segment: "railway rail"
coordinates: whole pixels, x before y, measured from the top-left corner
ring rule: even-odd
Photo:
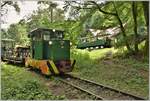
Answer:
[[[61,80],[62,82],[72,86],[77,89],[87,93],[90,95],[94,96],[96,98],[94,99],[101,100],[146,100],[146,98],[143,98],[132,94],[126,93],[124,92],[110,87],[100,84],[97,83],[86,79],[80,78],[70,74],[66,74],[64,75],[60,78],[60,82]]]

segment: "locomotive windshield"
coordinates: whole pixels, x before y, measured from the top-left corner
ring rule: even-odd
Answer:
[[[63,32],[59,31],[54,31],[56,30],[52,31],[45,31],[43,32],[44,36],[43,34],[43,39],[46,40],[56,39],[60,40],[63,39]]]
[[[63,32],[55,32],[55,37],[58,39],[63,39]]]
[[[44,35],[44,40],[50,40],[50,35]]]
[[[45,40],[50,40],[50,31],[45,30],[45,31],[42,32],[43,35],[44,33],[43,38]]]
[[[36,29],[30,32],[29,38],[30,36],[33,40],[37,41],[42,40],[48,41],[49,40],[62,40],[64,38],[64,34],[63,31],[59,30],[51,29],[37,28],[39,29]]]

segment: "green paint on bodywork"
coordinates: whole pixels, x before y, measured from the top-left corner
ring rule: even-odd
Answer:
[[[78,48],[82,48],[80,49],[85,48],[91,47],[102,46],[110,46],[111,44],[111,40],[107,40],[107,41],[104,39],[99,39],[101,40],[97,40],[92,42],[83,42],[78,44],[77,47]]]
[[[98,40],[91,42],[87,42],[81,43],[77,45],[77,48],[82,48],[91,47],[100,46],[104,46],[106,42],[104,41],[106,40]]]
[[[40,60],[43,59],[43,41],[34,41],[33,47],[32,48],[33,52],[33,56],[35,56],[32,58]]]
[[[50,41],[45,41],[44,44],[44,49],[43,53],[44,59],[51,59],[55,61],[60,60],[69,60],[70,58],[70,41],[69,40],[50,40]],[[51,41],[51,43],[53,44],[49,44],[50,42]]]
[[[44,59],[44,60],[49,59],[56,61],[59,60],[69,60],[70,58],[70,41],[68,40],[52,40],[46,41],[42,40],[44,41],[33,41],[32,46],[32,51],[31,51],[33,55],[32,58],[39,60]],[[48,44],[51,42],[53,44]]]

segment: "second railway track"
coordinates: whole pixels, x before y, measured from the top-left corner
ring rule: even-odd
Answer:
[[[123,92],[119,90],[117,90],[113,88],[103,85],[99,84],[89,80],[81,78],[68,74],[64,75],[59,79],[62,81],[62,82],[72,86],[75,87],[75,88],[87,93],[95,97],[95,99],[102,100],[144,100],[146,99],[138,96],[137,96],[127,93]]]

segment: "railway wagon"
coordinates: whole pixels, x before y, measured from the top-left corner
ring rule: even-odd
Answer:
[[[90,41],[89,38],[85,38],[81,39],[78,45],[77,46],[78,49],[84,49],[89,48],[87,49],[101,48],[110,48],[111,46],[111,39],[107,38],[109,37],[101,38],[96,38],[92,37]]]
[[[31,40],[31,43],[30,56],[26,58],[25,62],[25,66],[27,67],[39,69],[42,73],[43,74],[47,75],[58,74],[69,72],[71,72],[73,69],[75,62],[75,60],[71,60],[70,57],[70,41],[68,40],[63,40],[64,36],[64,31],[52,29],[40,28],[38,28],[31,31],[28,36]]]
[[[1,59],[2,61],[7,60],[5,59],[9,56],[12,56],[12,52],[14,45],[14,41],[16,40],[8,39],[1,39]]]
[[[25,46],[23,46],[15,45],[15,40],[9,39],[2,39],[1,42],[2,43],[1,46],[1,57],[2,61],[4,61],[12,63],[17,63],[24,64],[25,62],[25,58],[28,56],[29,52],[29,47]]]

